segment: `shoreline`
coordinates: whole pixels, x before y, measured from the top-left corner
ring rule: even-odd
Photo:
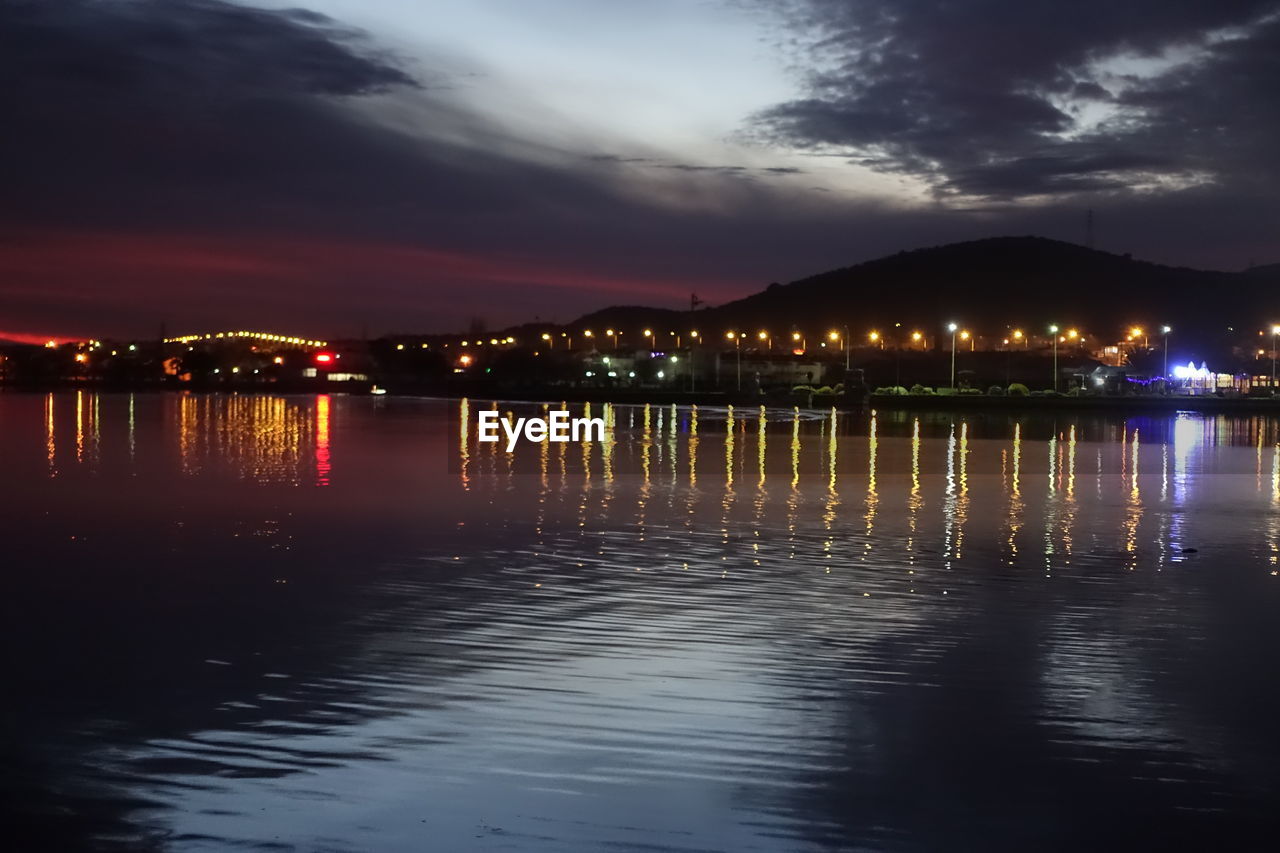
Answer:
[[[562,388],[425,388],[388,388],[385,397],[456,399],[464,398],[543,403],[547,402],[675,405],[796,407],[807,410],[951,410],[1005,412],[1028,411],[1078,411],[1168,413],[1183,411],[1222,413],[1280,415],[1280,396],[1265,398],[1202,396],[1083,396],[997,396],[962,394],[922,395],[869,395],[848,399],[837,397],[802,399],[796,394],[751,395],[716,391],[684,391]],[[326,387],[309,384],[178,387],[163,385],[125,385],[86,383],[56,383],[45,385],[0,385],[0,393],[31,394],[88,390],[105,394],[130,393],[316,395],[323,394],[370,396],[373,385],[365,383],[341,383],[342,387]]]

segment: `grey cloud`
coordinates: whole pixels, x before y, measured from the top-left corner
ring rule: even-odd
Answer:
[[[1280,66],[1276,65],[1280,4],[1273,2],[1063,2],[1016,0],[892,0],[851,3],[832,0],[804,0],[789,7],[789,17],[807,40],[796,62],[808,66],[803,97],[768,108],[753,118],[751,132],[759,140],[806,150],[837,150],[872,168],[915,176],[929,183],[939,195],[1015,197],[1184,185],[1208,177],[1225,182],[1261,171],[1274,180],[1277,170],[1261,152],[1278,142],[1274,103],[1280,92]],[[1137,74],[1138,64],[1158,62],[1168,51],[1183,58],[1162,73]],[[1110,114],[1090,117],[1090,103],[1110,106]]]

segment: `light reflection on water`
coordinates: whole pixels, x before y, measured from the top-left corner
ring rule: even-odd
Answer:
[[[1254,674],[1276,664],[1280,544],[1280,426],[1269,418],[1028,416],[575,404],[573,414],[602,416],[613,426],[603,442],[521,445],[514,454],[476,440],[474,413],[543,414],[547,405],[326,397],[106,395],[80,393],[0,397],[12,592],[5,626],[9,681],[26,700],[6,732],[24,825],[129,848],[218,849],[279,844],[300,849],[795,849],[1084,846],[1104,827],[1110,840],[1240,841],[1274,820],[1277,691]]]

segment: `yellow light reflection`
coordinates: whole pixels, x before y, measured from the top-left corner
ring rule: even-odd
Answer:
[[[470,490],[469,468],[470,459],[469,444],[470,403],[468,398],[462,398],[459,403],[459,458],[460,482],[464,490]]]
[[[867,553],[871,551],[879,500],[877,489],[878,422],[876,410],[872,410],[868,430],[868,478],[867,495],[865,501],[866,510],[864,518],[865,522],[864,549],[863,560],[866,561]]]
[[[763,490],[766,480],[766,449],[767,423],[765,406],[761,405],[759,409],[758,420],[757,443],[758,469],[758,488]]]
[[[726,491],[732,491],[733,479],[733,460],[735,423],[733,405],[727,406],[726,423],[725,452],[726,478]]]
[[[696,467],[697,463],[697,453],[699,440],[697,435],[698,421],[698,409],[696,405],[691,406],[690,417],[689,462],[689,483],[691,487],[696,485],[697,475]],[[672,414],[673,420],[672,429],[674,433],[675,416],[674,405]]]
[[[53,393],[48,393],[45,400],[46,453],[49,476],[54,478],[57,474],[56,463],[55,411],[55,399]]]
[[[323,394],[316,397],[316,430],[315,453],[315,477],[317,486],[325,487],[329,485],[329,476],[331,467],[330,456],[330,399],[328,395]]]

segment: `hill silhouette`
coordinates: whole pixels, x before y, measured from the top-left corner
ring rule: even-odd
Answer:
[[[807,277],[787,284],[776,284],[745,298],[694,313],[615,306],[581,317],[574,326],[635,328],[639,322],[673,328],[704,328],[716,336],[735,328],[750,332],[764,328],[781,335],[793,328],[812,332],[848,324],[853,335],[874,328],[890,332],[898,322],[904,327],[936,330],[952,319],[979,334],[1000,335],[1008,328],[1040,329],[1050,323],[1077,327],[1103,337],[1118,337],[1134,323],[1153,331],[1166,322],[1184,335],[1219,337],[1230,328],[1261,328],[1280,318],[1280,264],[1241,272],[1210,271],[1161,265],[1046,238],[1024,236],[992,238],[908,251]]]

